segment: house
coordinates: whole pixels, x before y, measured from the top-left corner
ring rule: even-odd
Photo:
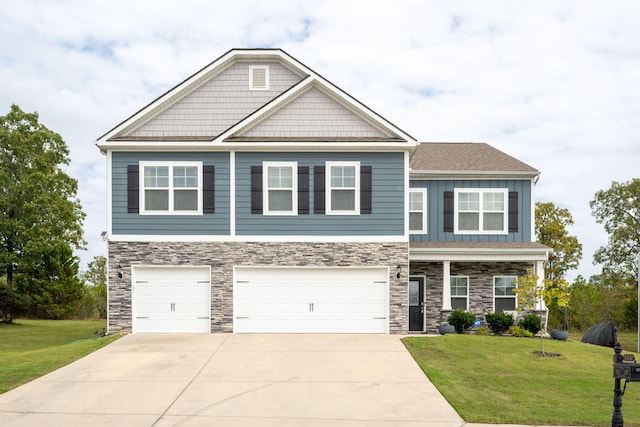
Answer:
[[[538,171],[484,144],[423,144],[280,49],[232,49],[99,137],[97,145],[106,156],[108,175],[108,332],[365,333],[433,332],[450,308],[465,306],[481,314],[487,310],[513,308],[495,292],[507,292],[515,277],[532,267],[540,271],[548,249],[533,241],[533,192]]]
[[[551,249],[535,241],[534,219],[535,197],[535,185],[539,177],[538,170],[486,144],[476,143],[430,143],[419,145],[411,161],[409,197],[410,233],[409,330],[434,332],[447,318],[453,309],[462,309],[475,313],[481,320],[486,313],[496,311],[515,311],[518,305],[513,291],[517,277],[525,275],[528,269],[544,278],[544,264]],[[541,300],[534,309],[544,311],[544,304]]]

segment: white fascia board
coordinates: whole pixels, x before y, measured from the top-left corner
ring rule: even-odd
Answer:
[[[548,257],[548,251],[544,250],[526,249],[483,249],[479,248],[467,249],[430,249],[410,248],[409,257],[410,261],[471,261],[475,262],[488,261],[546,261]]]
[[[408,236],[298,236],[276,236],[272,235],[258,236],[246,236],[242,235],[232,236],[227,235],[221,236],[195,235],[132,235],[108,234],[107,241],[115,242],[231,242],[284,243],[288,242],[299,243],[374,243],[378,242],[385,243],[405,243],[409,245]]]
[[[320,142],[298,141],[276,142],[227,142],[214,144],[210,141],[195,141],[191,142],[179,141],[110,141],[98,145],[102,152],[109,150],[126,151],[214,151],[279,151],[283,150],[306,151],[349,151],[354,149],[376,151],[409,151],[416,147],[414,142]]]
[[[410,170],[410,178],[416,180],[439,179],[474,179],[490,180],[493,179],[531,179],[536,177],[541,173],[537,171],[468,171],[453,170],[449,171],[436,170],[438,171],[418,170]]]

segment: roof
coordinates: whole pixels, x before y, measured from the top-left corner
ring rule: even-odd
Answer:
[[[540,175],[538,170],[515,158],[485,143],[420,143],[417,148],[411,160],[410,166],[413,173],[440,174],[473,174],[480,175],[492,173],[519,174],[530,176]]]
[[[414,138],[326,79],[280,49],[232,49],[174,87],[98,138],[97,145],[102,149],[110,147],[122,149],[153,147],[155,142],[161,147],[186,148],[228,147],[241,148],[243,143],[247,143],[249,149],[255,149],[255,142],[260,142],[266,150],[279,144],[306,143],[319,147],[333,144],[338,146],[353,142],[385,149],[413,149],[416,143]],[[359,124],[370,126],[375,135],[350,139],[351,134],[329,135],[323,130],[322,138],[310,141],[303,139],[310,136],[301,131],[289,138],[285,135],[268,140],[269,133],[263,131],[255,138],[255,130],[266,123],[273,134],[273,124],[290,123],[293,112],[284,108],[300,103],[313,101],[318,97],[344,110],[344,116],[352,115],[360,120]],[[249,104],[243,98],[238,101],[248,111],[228,111],[227,103],[229,92],[222,96],[207,84],[236,64],[258,63],[265,61],[278,63],[295,75],[296,79],[278,79],[278,88],[260,93],[264,99],[253,93]],[[148,127],[141,138],[136,132],[159,117],[170,125],[159,129]],[[199,116],[193,120],[180,109],[197,108]],[[192,106],[194,102],[204,102],[195,92],[204,91],[207,104]],[[175,121],[180,121],[177,125],[194,127],[185,130],[177,126]],[[319,121],[318,115],[309,113],[313,120]],[[209,117],[217,119],[214,126]],[[180,108],[174,107],[182,102]],[[239,95],[245,96],[244,91]]]

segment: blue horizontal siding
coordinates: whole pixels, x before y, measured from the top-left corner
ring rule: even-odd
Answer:
[[[113,152],[112,157],[112,233],[116,235],[121,234],[150,235],[230,235],[230,201],[229,192],[230,180],[229,153],[207,152]],[[139,161],[202,161],[204,165],[215,165],[215,214],[194,215],[142,215],[127,212],[127,165],[137,165]]]
[[[320,236],[324,235],[353,236],[389,235],[404,236],[404,153],[359,153],[345,152],[331,153],[319,152],[315,153],[303,152],[275,153],[269,152],[236,153],[236,235],[301,235]],[[250,166],[261,166],[263,161],[297,161],[299,166],[309,166],[310,214],[294,216],[267,216],[251,213],[250,196]],[[359,161],[362,166],[372,166],[372,214],[350,215],[336,215],[314,214],[313,192],[314,186],[313,167],[324,166],[326,161]]]
[[[531,216],[531,198],[532,184],[530,180],[410,180],[410,188],[427,188],[427,219],[428,223],[427,234],[409,236],[411,241],[437,242],[531,242],[531,224],[533,220]],[[511,192],[518,192],[518,231],[500,235],[462,235],[443,231],[444,217],[443,200],[445,191],[453,191],[457,188],[506,188]]]

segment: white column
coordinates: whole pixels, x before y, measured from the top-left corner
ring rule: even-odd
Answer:
[[[535,269],[534,273],[538,276],[538,287],[543,289],[545,285],[544,282],[545,274],[544,261],[536,261]],[[545,304],[544,299],[540,298],[537,303],[535,309],[538,310],[548,310]]]
[[[451,310],[451,306],[450,275],[450,261],[443,261],[443,289],[442,293],[443,299],[442,310]]]

